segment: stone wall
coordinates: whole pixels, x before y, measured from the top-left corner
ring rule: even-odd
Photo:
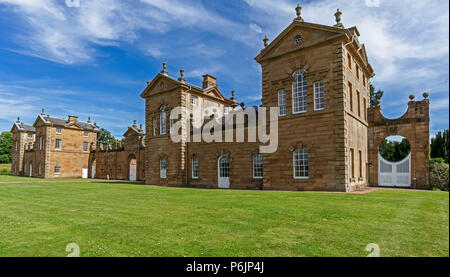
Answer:
[[[369,180],[371,186],[378,186],[378,149],[382,140],[389,136],[399,135],[405,137],[409,142],[411,146],[411,185],[415,177],[417,181],[417,188],[424,189],[429,189],[429,153],[430,149],[429,138],[429,100],[424,99],[420,101],[414,101],[412,100],[408,102],[408,109],[404,115],[396,119],[388,119],[383,116],[381,112],[381,106],[373,107],[368,110],[369,123],[369,131],[368,135],[369,147]],[[428,96],[424,94],[425,98]],[[413,99],[412,95],[410,98]]]

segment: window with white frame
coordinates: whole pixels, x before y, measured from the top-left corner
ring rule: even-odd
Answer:
[[[224,109],[224,114],[228,114],[229,113],[229,109],[230,108],[226,107]]]
[[[324,109],[324,85],[323,81],[319,81],[314,83],[314,109],[316,110],[320,110]]]
[[[160,161],[160,178],[166,178],[166,168],[167,164],[166,163],[166,159],[164,158],[163,157]]]
[[[156,136],[157,134],[157,118],[153,118],[153,136]]]
[[[89,148],[89,143],[87,142],[83,142],[83,150],[84,152],[88,152]]]
[[[56,134],[62,134],[62,128],[56,128]]]
[[[61,170],[61,167],[57,166],[55,166],[54,169],[54,174],[60,174]]]
[[[304,70],[297,70],[293,75],[294,81],[293,79],[292,88],[292,96],[293,108],[292,113],[295,114],[305,112],[307,111],[307,84],[306,79],[303,75],[307,72]]]
[[[283,116],[286,115],[286,91],[284,90],[279,90],[278,93],[278,100],[279,112],[279,116]]]
[[[169,119],[169,132],[172,133],[173,131],[174,118],[173,118],[172,114],[170,114]]]
[[[15,151],[18,152],[18,142],[16,139],[15,146]]]
[[[260,154],[254,154],[253,157],[253,178],[259,179],[257,178],[263,178],[263,162],[262,155]]]
[[[161,135],[166,134],[166,108],[165,106],[161,106],[160,111],[160,133]]]
[[[41,136],[39,140],[39,150],[42,150],[43,148],[43,137]]]
[[[296,149],[293,154],[294,172],[294,178],[298,179],[302,179],[310,177],[309,176],[308,153],[308,152],[306,149]]]
[[[197,96],[191,96],[191,103],[192,105],[196,105],[197,103]]]
[[[33,138],[33,134],[30,134],[29,132],[28,137],[29,138]]]
[[[89,137],[89,132],[85,131],[84,133],[84,137]]]
[[[192,160],[192,177],[193,179],[197,179],[198,177],[199,166],[199,162],[197,157],[193,157]]]
[[[55,142],[55,149],[59,149],[59,151],[62,147],[62,140],[60,139],[56,139]]]

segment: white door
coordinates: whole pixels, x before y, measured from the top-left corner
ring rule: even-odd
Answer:
[[[136,159],[132,159],[130,162],[130,171],[129,180],[132,181],[136,181]]]
[[[230,187],[229,176],[229,160],[228,156],[221,156],[218,161],[218,187],[221,188],[228,188]]]
[[[411,181],[410,177],[411,165],[410,160],[411,152],[407,157],[402,160],[398,162],[391,162],[386,160],[382,157],[380,153],[378,153],[378,182],[379,186],[404,187],[411,187]]]
[[[30,163],[29,168],[29,177],[32,177],[33,175],[33,168],[32,163]]]
[[[82,178],[88,178],[88,168],[82,168]]]

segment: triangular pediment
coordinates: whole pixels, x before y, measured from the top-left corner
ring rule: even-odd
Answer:
[[[137,129],[132,127],[128,127],[127,131],[123,134],[124,137],[135,136],[139,136],[143,135],[143,132],[138,130]]]
[[[159,74],[150,82],[149,82],[147,86],[141,94],[141,97],[145,98],[146,97],[152,94],[154,94],[169,90],[170,90],[179,86],[180,86],[180,82],[173,78],[163,74]]]
[[[222,100],[227,100],[221,93],[218,89],[217,87],[210,87],[212,88],[205,89],[203,92],[203,94],[207,94],[206,95],[221,99]]]
[[[267,59],[275,57],[304,48],[312,46],[343,35],[345,34],[346,30],[339,28],[322,25],[303,22],[294,22],[286,28],[283,32],[264,49],[261,52],[255,59],[257,62]]]
[[[36,119],[34,123],[33,124],[33,125],[35,128],[43,125],[46,125],[47,123],[42,117],[42,115],[39,115]]]

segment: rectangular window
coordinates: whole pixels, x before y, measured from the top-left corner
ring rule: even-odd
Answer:
[[[359,67],[357,63],[356,66],[356,76],[358,80],[360,77],[359,71]]]
[[[193,159],[192,157],[192,177],[193,179],[197,179],[198,178],[198,174],[199,166],[198,158],[194,157]]]
[[[56,134],[62,134],[62,128],[56,128]]]
[[[349,165],[350,169],[350,174],[351,178],[354,178],[355,177],[354,166],[354,149],[350,148],[350,155],[349,159],[350,163]]]
[[[42,150],[43,148],[43,137],[41,136],[39,140],[39,150]]]
[[[362,164],[363,166],[362,159],[362,151],[359,151],[359,177],[362,178],[363,176],[363,171]]]
[[[294,178],[297,179],[305,179],[309,177],[309,172],[308,155],[308,151],[305,149],[296,149],[293,154],[294,174]]]
[[[228,114],[229,112],[229,107],[225,107],[224,110],[224,114]]]
[[[319,81],[321,82],[315,82],[314,85],[314,109],[316,110],[320,110],[324,109],[324,85],[323,81]]]
[[[367,105],[366,100],[367,99],[363,98],[363,102],[364,114],[364,118],[367,122]]]
[[[88,142],[84,142],[83,145],[83,150],[84,152],[88,152],[89,148],[89,143]]]
[[[258,179],[263,178],[263,162],[262,155],[260,154],[254,154],[253,157],[253,178]]]
[[[89,132],[84,131],[86,132],[84,132],[84,137],[89,137]]]
[[[162,112],[161,110],[160,117],[160,135],[166,134],[166,112],[164,109]]]
[[[15,144],[15,151],[18,152],[18,141],[16,141]]]
[[[366,77],[363,73],[363,86],[366,87]]]
[[[286,115],[286,94],[285,90],[279,90],[278,93],[278,101],[279,111],[279,115],[282,116]]]
[[[153,136],[156,136],[157,134],[157,118],[153,118]]]
[[[62,140],[60,139],[56,139],[55,144],[55,149],[59,149],[59,151],[62,147]]]
[[[357,91],[357,103],[358,113],[358,117],[362,116],[361,115],[361,111],[360,98],[360,93],[357,89],[356,93]]]
[[[160,178],[165,179],[166,177],[166,159],[164,158],[160,160]]]
[[[170,117],[169,120],[169,132],[172,133],[173,126],[174,120],[172,117],[172,115],[168,116]]]
[[[33,134],[28,134],[28,138],[33,138]]]
[[[347,58],[348,66],[351,71],[352,68],[352,62],[351,57],[349,53],[347,53]]]
[[[197,103],[197,96],[191,96],[191,103],[192,105],[196,105]]]
[[[54,169],[54,174],[60,174],[61,170],[61,168],[57,166],[55,166]]]
[[[348,86],[348,93],[349,99],[350,111],[354,112],[353,111],[353,100],[352,89],[352,85],[349,81]]]

